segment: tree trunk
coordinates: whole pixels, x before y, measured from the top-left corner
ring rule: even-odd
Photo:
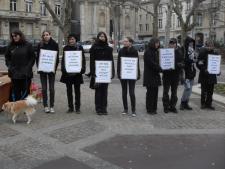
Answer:
[[[171,24],[172,10],[172,2],[173,1],[169,0],[167,11],[167,18],[165,19],[167,19],[166,23],[165,38],[165,46],[168,47],[170,36],[170,30]]]
[[[153,23],[153,37],[157,38],[158,36],[158,5],[156,5],[155,2],[153,6],[154,8]]]

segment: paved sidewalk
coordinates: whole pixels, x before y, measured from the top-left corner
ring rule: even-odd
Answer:
[[[153,168],[164,169],[157,166],[161,163],[164,153],[177,152],[176,157],[183,156],[183,160],[190,164],[199,156],[203,154],[212,153],[211,156],[203,157],[197,162],[208,161],[207,165],[195,165],[200,167],[195,169],[223,169],[225,153],[223,151],[225,147],[224,141],[225,135],[225,107],[218,103],[214,102],[217,111],[200,110],[200,99],[198,95],[192,94],[190,103],[194,111],[181,111],[177,114],[167,114],[163,113],[162,100],[162,88],[160,87],[159,93],[158,114],[153,116],[147,114],[145,108],[145,97],[146,89],[142,87],[140,80],[136,87],[137,113],[137,117],[132,117],[129,115],[121,115],[122,108],[121,87],[118,80],[113,80],[113,84],[109,86],[108,110],[109,116],[99,116],[95,114],[94,105],[94,91],[89,88],[87,77],[81,91],[82,99],[81,114],[66,114],[67,106],[66,89],[64,84],[58,82],[60,73],[58,74],[56,80],[55,114],[44,114],[42,104],[37,105],[37,112],[34,116],[32,122],[29,126],[25,123],[26,119],[23,115],[20,117],[17,124],[12,124],[10,117],[0,112],[0,169],[53,169],[73,169],[141,169],[145,169],[144,164],[151,165],[144,155],[150,158],[152,153],[154,163]],[[196,152],[198,154],[185,156],[181,155],[181,147],[190,153]],[[164,164],[168,165],[167,169],[187,169],[185,168],[175,168],[169,161]],[[137,153],[138,157],[135,164],[132,154]],[[179,101],[183,87],[180,86],[178,91]],[[167,144],[166,148],[172,146],[168,151],[160,148]],[[121,154],[115,152],[120,152],[121,146],[128,151],[121,151]],[[139,141],[141,147],[134,148]],[[34,81],[39,82],[37,74]],[[195,166],[186,165],[192,168]],[[176,147],[180,144],[184,146]],[[193,157],[188,160],[186,158]]]

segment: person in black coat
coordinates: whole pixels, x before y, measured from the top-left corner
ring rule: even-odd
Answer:
[[[107,105],[108,87],[108,83],[96,83],[95,80],[96,75],[95,70],[95,61],[111,61],[112,63],[112,78],[114,78],[115,73],[113,55],[113,49],[110,47],[108,45],[107,37],[105,33],[103,32],[99,32],[97,36],[96,42],[93,45],[90,50],[90,77],[91,75],[90,87],[91,89],[95,89],[95,105],[96,113],[99,115],[107,115]]]
[[[212,105],[212,98],[214,89],[214,85],[217,84],[217,75],[213,74],[209,74],[208,69],[207,71],[208,55],[210,54],[215,55],[219,54],[214,50],[214,45],[213,41],[207,40],[206,43],[206,47],[200,49],[198,58],[197,62],[197,66],[200,71],[199,76],[198,82],[201,84],[201,108],[203,109],[207,108],[211,110],[215,110],[215,109]]]
[[[192,110],[192,109],[189,104],[189,99],[192,92],[192,87],[194,83],[194,79],[196,74],[195,64],[197,60],[197,58],[195,52],[195,40],[189,37],[188,36],[185,40],[185,46],[184,44],[185,52],[185,57],[184,61],[185,67],[184,65],[185,76],[184,85],[184,89],[181,100],[180,109],[180,110],[184,110],[184,109],[188,110]]]
[[[77,44],[76,42],[76,38],[74,34],[70,34],[68,37],[68,45],[66,45],[63,49],[63,54],[61,63],[61,67],[62,75],[60,80],[61,82],[66,84],[67,91],[68,105],[69,108],[67,112],[70,113],[74,111],[73,100],[73,86],[74,84],[75,98],[75,109],[77,113],[80,113],[80,104],[81,106],[80,99],[80,85],[83,84],[83,78],[82,74],[84,74],[86,69],[86,64],[84,52],[83,47]],[[81,51],[82,53],[82,65],[81,72],[77,73],[68,73],[66,69],[65,60],[65,51]]]
[[[55,83],[55,75],[59,62],[59,48],[57,43],[52,39],[50,31],[43,31],[42,36],[42,40],[38,45],[36,62],[38,67],[39,65],[39,56],[41,49],[55,51],[57,52],[55,68],[55,71],[46,73],[48,72],[38,71],[38,72],[40,75],[42,89],[43,99],[43,104],[45,113],[54,113],[54,103],[55,91],[54,87]],[[48,101],[47,86],[48,80],[49,82],[50,101],[50,110],[48,106]]]
[[[152,114],[157,114],[157,110],[158,94],[158,86],[162,85],[161,84],[161,81],[160,72],[162,72],[162,70],[159,64],[159,54],[158,50],[160,46],[160,42],[159,39],[155,38],[152,38],[150,41],[148,46],[144,54],[144,79],[143,86],[145,86],[147,90],[146,97],[146,105],[147,113]]]
[[[129,85],[129,91],[131,102],[132,116],[136,116],[136,107],[135,90],[135,86],[136,80],[139,80],[140,78],[140,68],[139,63],[138,52],[132,45],[134,40],[129,37],[126,37],[123,42],[124,46],[119,52],[118,56],[117,67],[117,73],[118,77],[120,80],[122,88],[122,95],[124,110],[122,113],[122,114],[126,114],[128,113],[127,96],[127,85]],[[122,79],[121,76],[121,57],[125,57],[136,58],[138,59],[137,66],[137,79]]]
[[[180,77],[181,72],[184,66],[184,58],[182,50],[177,45],[177,41],[175,38],[171,38],[169,42],[169,47],[175,49],[175,69],[168,70],[164,70],[163,73],[163,97],[162,99],[164,108],[164,112],[167,113],[170,111],[174,113],[178,113],[177,109],[176,108],[176,104],[178,99],[177,95],[177,91],[179,83]],[[171,87],[171,99],[169,96],[169,91]]]
[[[11,41],[9,45],[5,54],[5,59],[6,65],[8,68],[8,75],[11,79],[12,85],[12,98],[10,98],[10,100],[15,101],[23,99],[30,93],[31,78],[32,80],[33,76],[32,68],[35,62],[35,54],[32,45],[26,41],[23,33],[19,30],[14,30],[10,35]]]

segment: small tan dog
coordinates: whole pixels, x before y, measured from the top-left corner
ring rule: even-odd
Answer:
[[[31,116],[35,113],[36,110],[35,110],[34,106],[37,105],[37,101],[33,96],[29,95],[25,100],[21,100],[14,102],[7,102],[3,104],[2,108],[4,111],[9,113],[13,115],[12,118],[12,120],[14,124],[16,123],[16,119],[18,115],[25,113],[28,119],[27,124],[30,124],[31,120]]]

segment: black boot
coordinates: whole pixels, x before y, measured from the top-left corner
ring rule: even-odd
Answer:
[[[186,102],[181,101],[180,108],[180,110],[184,110],[185,108]]]
[[[188,102],[185,102],[185,104],[184,108],[187,110],[192,110],[192,107],[189,106]]]

